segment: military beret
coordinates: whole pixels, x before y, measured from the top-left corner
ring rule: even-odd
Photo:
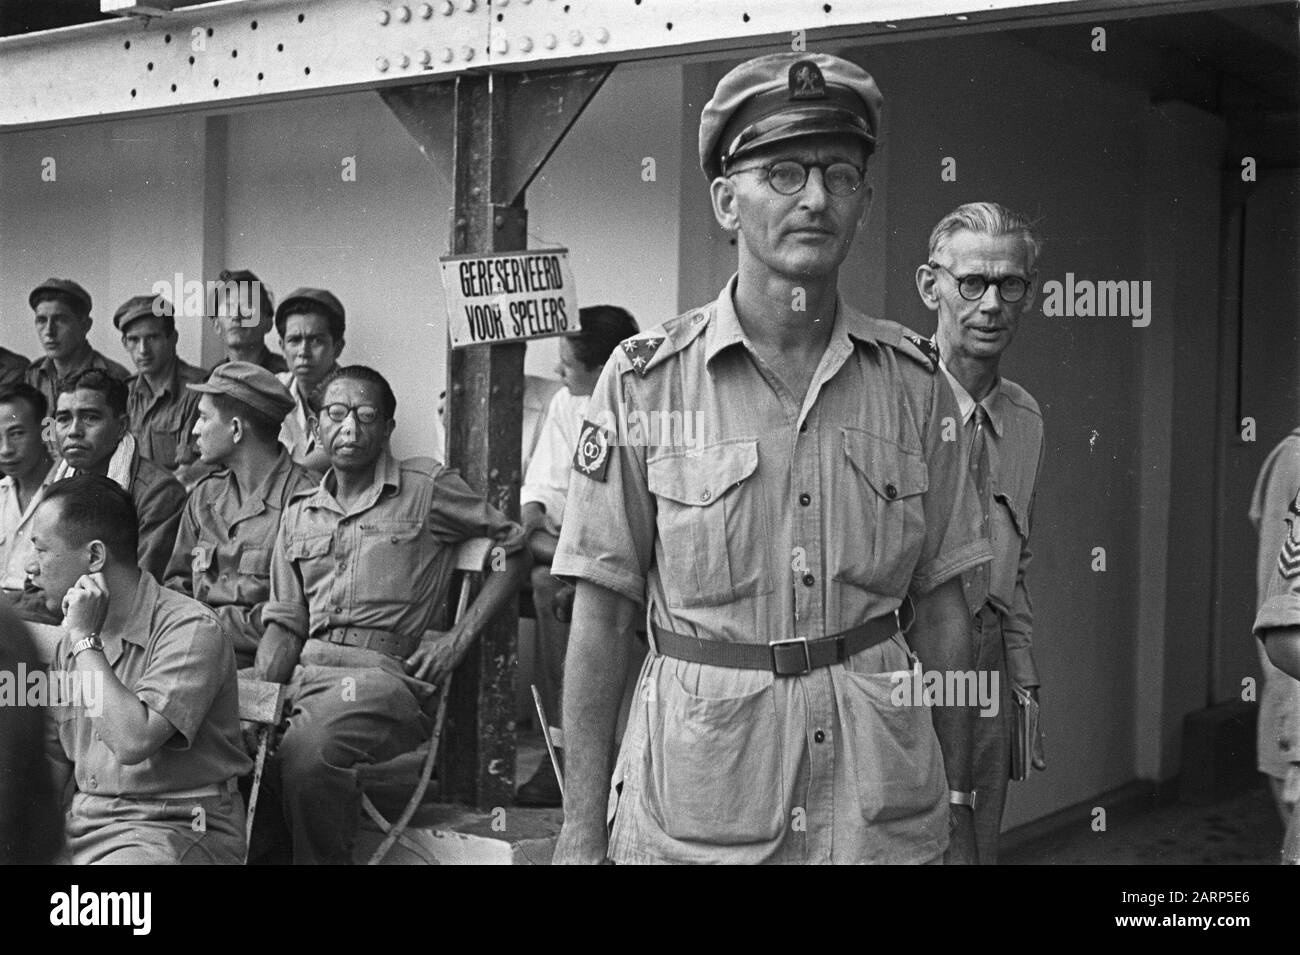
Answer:
[[[114,327],[123,332],[126,326],[137,319],[145,317],[174,317],[173,306],[167,298],[160,294],[156,295],[139,295],[131,297],[116,310],[113,317]]]
[[[29,295],[29,306],[34,310],[42,293],[55,292],[70,296],[84,306],[84,312],[88,315],[92,307],[92,300],[90,294],[76,282],[69,279],[49,278],[34,288]]]
[[[204,394],[224,394],[248,405],[277,421],[282,421],[294,407],[294,399],[273,373],[258,365],[249,362],[229,361],[214,369],[205,383],[186,385],[187,389]]]
[[[305,287],[294,290],[280,303],[275,312],[275,319],[277,326],[282,325],[288,313],[304,311],[303,304],[313,306],[311,310],[323,310],[336,316],[341,320],[345,319],[344,307],[337,297],[327,290]]]
[[[722,174],[723,168],[736,158],[759,147],[797,137],[826,133],[846,134],[863,140],[869,155],[876,144],[883,98],[873,78],[862,68],[843,59],[822,53],[780,53],[757,57],[739,65],[720,80],[714,94],[702,111],[699,133],[699,156],[702,169],[710,180]]]

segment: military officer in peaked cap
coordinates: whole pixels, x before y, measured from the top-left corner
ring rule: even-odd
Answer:
[[[868,318],[838,297],[837,275],[871,203],[865,168],[877,144],[882,97],[870,74],[852,63],[825,54],[776,54],[747,61],[723,77],[700,119],[699,150],[717,222],[737,240],[738,269],[716,300],[627,340],[604,367],[581,432],[554,574],[578,579],[565,682],[566,767],[565,821],[555,856],[559,862],[931,862],[949,858],[966,862],[973,854],[969,751],[972,708],[895,705],[897,684],[912,668],[970,670],[970,648],[960,574],[992,556],[958,439],[958,408],[931,346],[896,323]],[[628,625],[645,613],[650,647],[620,754],[612,758],[616,715]]]

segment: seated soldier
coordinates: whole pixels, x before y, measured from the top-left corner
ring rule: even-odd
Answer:
[[[231,644],[213,613],[197,601],[164,589],[136,566],[137,518],[130,496],[107,477],[87,473],[50,486],[34,517],[32,577],[52,613],[62,612],[64,637],[58,643],[50,670],[74,675],[80,692],[63,697],[51,708],[48,753],[55,769],[57,791],[66,792],[69,775],[75,780],[65,826],[73,863],[242,863],[245,847],[245,812],[235,779],[252,768],[243,750],[238,721],[237,680]]]
[[[70,279],[50,278],[33,289],[29,296],[29,304],[34,313],[35,327],[43,354],[31,363],[26,372],[26,381],[46,396],[47,408],[55,408],[59,385],[74,373],[93,368],[104,371],[117,380],[125,381],[131,375],[123,366],[105,357],[88,343],[87,336],[93,323],[91,295],[80,285]]]
[[[221,270],[218,281],[225,283],[209,304],[209,318],[224,346],[224,357],[214,368],[231,361],[241,361],[258,365],[275,374],[288,373],[288,366],[283,356],[270,350],[266,345],[265,338],[273,325],[275,310],[270,289],[250,270]]]
[[[165,580],[167,587],[196,598],[214,610],[233,640],[237,667],[251,667],[263,632],[261,612],[269,595],[270,559],[283,512],[291,494],[314,488],[314,482],[292,460],[277,438],[284,418],[293,408],[293,400],[274,374],[257,365],[244,362],[226,362],[214,369],[207,383],[186,386],[200,395],[195,436],[201,463],[221,469],[198,482],[185,506]]]
[[[138,371],[128,382],[128,417],[141,456],[170,472],[187,488],[202,477],[202,469],[194,470],[197,454],[191,444],[191,434],[197,415],[198,396],[184,386],[204,381],[207,373],[181,360],[175,351],[178,340],[172,304],[162,296],[138,295],[127,300],[114,314],[114,325],[121,332],[123,345]]]
[[[290,293],[276,308],[275,324],[289,368],[288,372],[279,376],[295,400],[295,409],[285,419],[280,438],[294,459],[315,476],[323,473],[330,465],[329,457],[317,442],[310,404],[315,388],[338,367],[338,358],[345,344],[346,317],[343,305],[331,292],[322,289],[300,288]]]
[[[327,378],[315,396],[317,440],[332,464],[316,490],[296,495],[286,507],[272,560],[271,598],[263,614],[266,630],[258,649],[256,667],[260,679],[289,683],[289,726],[264,775],[264,811],[258,811],[253,854],[275,843],[276,830],[288,826],[294,863],[350,863],[359,819],[358,764],[385,761],[419,746],[432,731],[424,705],[474,644],[488,621],[516,595],[526,569],[521,529],[489,505],[454,471],[422,458],[398,462],[389,451],[396,402],[387,380],[370,368],[349,365]],[[432,631],[435,610],[446,596],[455,545],[481,535],[498,541],[492,571],[462,620],[448,632]]]
[[[621,307],[602,305],[579,310],[580,331],[561,340],[558,373],[565,387],[552,397],[521,491],[521,517],[531,555],[536,562],[531,574],[537,628],[536,685],[550,726],[543,729],[551,736],[558,757],[562,758],[563,738],[561,730],[561,681],[568,642],[568,614],[557,616],[557,603],[571,605],[573,588],[549,572],[558,539],[573,460],[589,398],[607,359],[620,342],[640,331],[633,317]],[[533,777],[518,788],[517,803],[524,806],[560,806],[560,786],[550,759],[544,759]]]
[[[42,436],[42,424],[47,410],[44,396],[39,391],[23,382],[0,388],[0,468],[6,476],[0,480],[0,586],[11,600],[20,601],[31,556],[30,523],[41,494],[53,476],[53,463]]]
[[[95,368],[74,375],[62,384],[54,417],[55,436],[61,460],[54,473],[55,482],[78,473],[104,474],[130,493],[138,518],[138,566],[160,580],[165,576],[186,496],[183,487],[161,467],[142,457],[130,432],[127,411],[127,386]]]

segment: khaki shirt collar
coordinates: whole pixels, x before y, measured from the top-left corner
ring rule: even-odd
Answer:
[[[141,648],[146,648],[153,628],[152,621],[154,610],[158,604],[159,586],[149,573],[141,571],[135,592],[127,597],[131,602],[130,613],[125,617],[126,625],[120,630],[103,630],[101,638],[107,637],[105,650],[110,665],[115,665],[123,654],[122,642],[129,642]]]
[[[1005,400],[1000,387],[1001,381],[1000,376],[995,379],[993,386],[981,402],[995,435],[1000,438],[1003,432],[1005,409]],[[946,361],[941,360],[940,366],[952,389],[957,401],[963,424],[968,423],[976,404],[973,398],[949,369]]]
[[[349,513],[340,505],[334,495],[337,488],[337,481],[333,467],[327,470],[317,489],[307,501],[306,506],[314,508],[320,507],[342,514],[355,514],[363,512],[374,506],[387,488],[395,495],[401,490],[400,466],[389,449],[385,447],[376,463],[375,473],[372,483],[355,507]]]

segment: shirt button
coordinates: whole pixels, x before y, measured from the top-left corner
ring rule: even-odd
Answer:
[[[885,494],[888,499],[892,500],[897,497],[897,488],[892,482],[885,485]]]
[[[88,783],[91,788],[97,788],[97,781],[96,777],[92,775],[89,780]]]
[[[701,500],[705,502],[709,501],[712,496],[710,490],[704,490],[701,495]]]
[[[810,505],[811,501],[811,496],[806,493],[802,493],[799,498],[799,503],[804,506]]]
[[[814,742],[819,744],[825,742],[825,733],[821,730],[817,730],[814,734]]]
[[[804,585],[811,588],[815,583],[815,579],[814,575],[810,573],[806,573],[802,578]]]
[[[339,605],[335,605],[332,609],[334,614],[340,614],[343,608]]]

